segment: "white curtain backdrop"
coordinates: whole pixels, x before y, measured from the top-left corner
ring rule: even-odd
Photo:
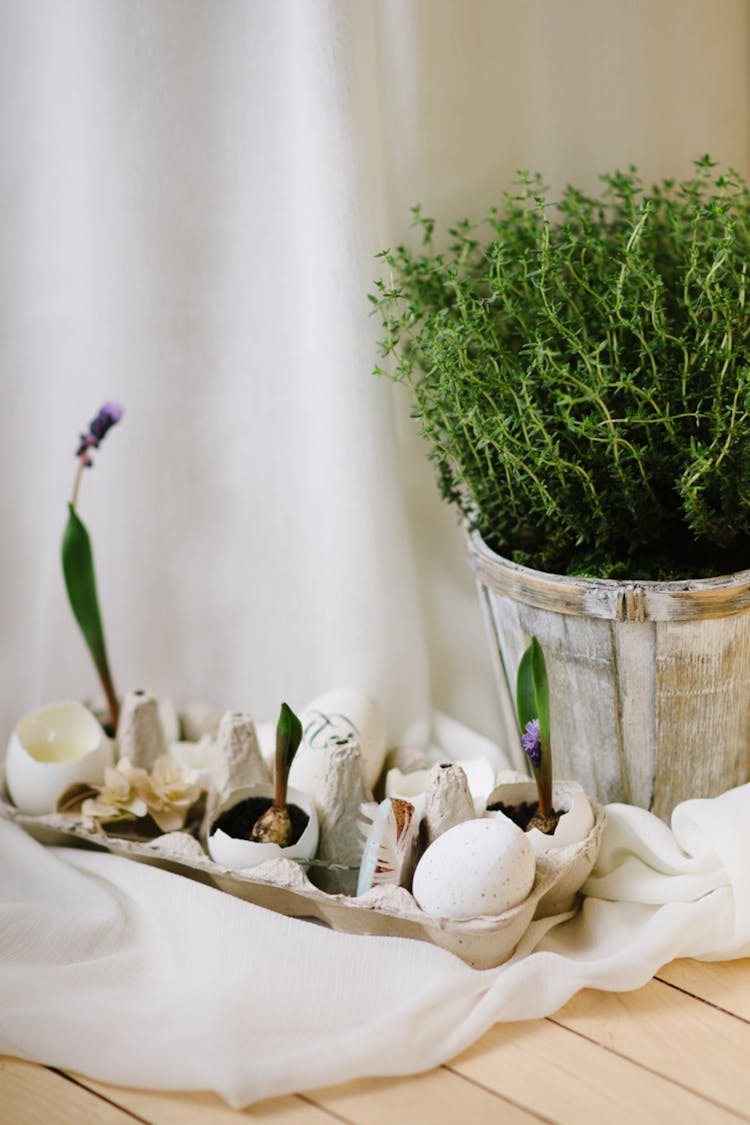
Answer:
[[[117,683],[274,715],[281,697],[298,706],[323,689],[350,683],[373,694],[385,709],[392,740],[425,728],[432,704],[492,736],[496,725],[491,665],[454,515],[439,504],[423,449],[408,420],[408,403],[371,375],[377,331],[365,298],[378,271],[374,252],[409,235],[409,206],[417,201],[442,221],[482,212],[520,167],[540,168],[553,186],[573,178],[593,187],[596,172],[635,161],[647,177],[688,172],[690,159],[706,150],[746,172],[750,166],[748,58],[750,12],[745,0],[355,0],[0,0],[0,337],[2,562],[2,729],[43,700],[88,695],[96,684],[64,596],[58,556],[77,434],[105,399],[119,398],[127,410],[84,481],[79,508],[92,533],[111,659]]]
[[[380,164],[372,6],[287,3],[24,1],[2,6],[4,136],[2,296],[3,300],[5,668],[3,702],[6,722],[40,700],[83,695],[95,685],[64,596],[58,554],[77,433],[105,398],[122,400],[127,412],[84,481],[79,509],[93,536],[111,660],[119,687],[146,686],[181,699],[205,699],[271,716],[285,697],[294,707],[331,686],[353,684],[381,700],[395,737],[428,712],[427,667],[388,385],[369,376],[375,341],[365,299],[382,230],[377,174]]]

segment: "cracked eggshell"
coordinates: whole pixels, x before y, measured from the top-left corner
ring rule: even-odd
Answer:
[[[333,742],[352,742],[358,745],[361,753],[367,785],[371,790],[382,772],[386,753],[386,736],[384,719],[377,705],[366,695],[356,689],[337,689],[318,697],[306,705],[300,716],[303,728],[303,740],[290,770],[290,783],[306,791],[313,791],[320,770],[315,751]]]
[[[206,789],[210,787],[216,762],[216,743],[209,735],[205,735],[196,741],[177,741],[172,743],[169,748],[170,757],[182,768],[192,770],[197,773],[197,781],[201,788]]]
[[[562,813],[554,832],[550,836],[533,827],[526,833],[536,855],[581,843],[589,837],[594,827],[595,820],[591,802],[578,782],[565,780],[553,783],[552,807]],[[500,801],[507,806],[537,803],[537,790],[534,782],[510,770],[498,776],[499,783],[488,797],[487,806]],[[487,812],[488,817],[505,816],[501,811]]]
[[[414,804],[417,816],[421,816],[425,802],[425,793],[430,772],[429,768],[404,773],[397,768],[392,768],[386,773],[385,792],[386,797],[396,797],[407,800]],[[489,792],[493,789],[495,778],[491,764],[486,758],[457,760],[454,764],[462,768],[465,774],[474,805],[476,816],[481,816],[485,809]]]
[[[210,830],[208,838],[208,852],[213,861],[228,869],[241,870],[254,867],[268,860],[282,857],[290,859],[312,859],[317,851],[319,830],[316,812],[310,797],[298,790],[289,788],[287,794],[287,803],[296,805],[308,815],[308,822],[300,838],[296,843],[283,848],[276,844],[237,839],[214,827]],[[216,811],[214,822],[224,813],[245,799],[253,797],[274,797],[274,788],[272,784],[262,783],[237,789]]]
[[[429,775],[429,768],[416,770],[409,773],[404,773],[399,769],[395,767],[387,771],[385,783],[385,797],[406,800],[413,804],[415,811],[414,815],[416,820],[420,820],[424,810],[426,797],[425,792]]]
[[[26,814],[37,815],[55,812],[58,799],[69,786],[75,783],[102,784],[105,769],[113,763],[113,746],[96,717],[83,705],[74,701],[64,701],[47,705],[25,716],[15,727],[10,738],[5,765],[6,786],[15,805]]]
[[[256,721],[255,726],[258,743],[261,755],[269,769],[270,773],[273,774],[275,765],[275,755],[276,749],[275,742],[276,724],[271,721]]]
[[[444,832],[427,849],[416,868],[413,880],[412,893],[420,908],[429,914],[457,920],[500,914],[518,905],[528,897],[534,883],[536,866],[534,852],[525,834],[507,818],[499,816],[465,821]]]
[[[180,727],[180,738],[185,741],[198,742],[203,737],[207,735],[212,739],[216,738],[222,714],[220,710],[210,703],[191,703],[180,708],[178,715]]]

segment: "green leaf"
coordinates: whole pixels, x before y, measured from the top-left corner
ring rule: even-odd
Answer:
[[[541,749],[541,761],[538,767],[530,767],[537,784],[540,812],[545,813],[551,810],[552,798],[552,761],[550,735],[550,700],[548,676],[543,650],[537,639],[533,637],[520,662],[517,677],[517,708],[521,733],[525,731],[528,723],[535,719],[539,722]]]
[[[550,736],[550,707],[549,688],[546,664],[543,651],[536,638],[534,636],[529,647],[531,667],[531,676],[536,707],[536,716],[539,721],[541,738],[543,746],[549,744]]]
[[[106,664],[106,647],[98,600],[92,549],[88,531],[71,504],[62,543],[62,567],[69,600],[72,610],[97,669],[101,672],[102,664]]]
[[[276,807],[283,807],[286,803],[286,795],[288,775],[292,762],[302,739],[302,725],[300,720],[286,703],[282,701],[280,714],[277,726],[276,742],[275,785],[276,790],[275,803]]]
[[[116,731],[119,713],[119,704],[109,668],[104,634],[98,600],[91,542],[87,529],[78,516],[72,504],[68,504],[69,514],[62,542],[62,568],[70,605],[90,653],[107,699],[108,713],[108,729],[113,736]]]
[[[277,727],[277,751],[282,747],[287,766],[290,766],[302,739],[302,725],[300,720],[288,705],[283,701]]]
[[[527,724],[538,716],[533,680],[532,665],[532,648],[534,641],[532,641],[523,654],[518,670],[517,679],[517,709],[520,728],[521,732],[525,731]]]

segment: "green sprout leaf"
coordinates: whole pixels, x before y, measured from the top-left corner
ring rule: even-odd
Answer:
[[[543,746],[549,746],[550,738],[550,704],[549,687],[546,663],[542,648],[534,636],[529,647],[531,652],[531,676]]]
[[[91,542],[87,529],[70,504],[69,514],[62,545],[62,565],[68,595],[72,610],[94,661],[98,664],[104,651],[105,643],[98,600]]]
[[[286,703],[282,701],[280,714],[277,726],[276,739],[275,786],[275,806],[282,809],[286,804],[286,796],[288,776],[293,760],[301,741],[303,732],[301,721]]]
[[[517,709],[522,738],[529,738],[533,748],[529,749],[524,740],[524,749],[537,785],[540,814],[546,815],[552,811],[552,770],[550,732],[550,699],[548,675],[543,651],[537,639],[533,637],[520,662],[517,677]],[[535,729],[538,724],[538,744],[534,742],[531,732]]]
[[[99,608],[92,548],[88,531],[71,504],[69,504],[69,515],[62,542],[62,566],[69,602],[102,683],[108,703],[110,725],[116,729],[118,714],[118,707],[109,669],[104,632]]]
[[[534,689],[532,667],[532,646],[537,641],[533,640],[524,652],[518,669],[517,682],[517,710],[521,731],[524,731],[528,723],[539,717]]]

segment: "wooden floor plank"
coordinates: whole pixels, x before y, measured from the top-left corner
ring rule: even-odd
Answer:
[[[585,990],[574,997],[552,1019],[556,1022],[646,1067],[750,1120],[749,1082],[747,1072],[750,1055],[750,1025],[735,1017],[660,981],[654,980],[636,992],[608,993]]]
[[[0,1121],[7,1125],[95,1125],[135,1125],[135,1119],[128,1113],[91,1094],[66,1078],[40,1065],[13,1058],[0,1057]]]
[[[496,1025],[480,1041],[448,1065],[456,1072],[494,1090],[501,1091],[517,1103],[560,1125],[578,1125],[582,1122],[605,1122],[609,1125],[662,1125],[666,1121],[689,1122],[693,1125],[736,1125],[737,1117],[698,1096],[620,1057],[552,1022],[543,1020]]]
[[[513,1105],[503,1098],[444,1068],[440,1068],[427,1073],[410,1077],[361,1079],[338,1086],[318,1089],[306,1095],[316,1104],[323,1106],[353,1125],[392,1125],[397,1122],[407,1125],[459,1125],[464,1122],[474,1125],[497,1125],[501,1120],[504,1125],[539,1125],[539,1117]]]
[[[692,995],[702,999],[745,1020],[750,1021],[750,957],[740,960],[725,962],[700,962],[686,959],[673,962],[658,972],[657,978]]]
[[[750,1080],[746,1077],[750,1052],[750,959],[719,963],[677,961],[660,972],[660,977],[636,992],[618,994],[584,991],[548,1020],[496,1025],[476,1044],[445,1067],[414,1077],[363,1079],[294,1096],[269,1099],[237,1112],[211,1093],[167,1093],[119,1088],[77,1076],[68,1077],[32,1063],[0,1058],[0,1121],[5,1125],[177,1125],[222,1125],[249,1119],[279,1125],[330,1125],[335,1120],[356,1125],[390,1125],[395,1121],[416,1125],[494,1125],[501,1120],[504,1125],[578,1125],[582,1121],[606,1121],[608,1125],[660,1125],[672,1119],[698,1125],[731,1125],[750,1118]]]
[[[540,1125],[538,1117],[503,1101],[500,1097],[445,1069],[438,1069],[427,1074],[410,1077],[364,1079],[309,1092],[301,1096],[269,1099],[241,1111],[233,1110],[213,1094],[176,1094],[118,1088],[75,1075],[76,1081],[154,1125],[222,1125],[249,1119],[267,1122],[271,1125],[322,1125],[337,1120],[359,1125],[373,1125],[402,1120],[414,1125],[456,1125],[462,1114],[470,1114],[471,1125],[494,1125],[502,1117],[503,1125]]]
[[[92,1092],[103,1097],[153,1125],[239,1125],[240,1121],[256,1120],[274,1125],[330,1125],[335,1119],[331,1114],[294,1095],[263,1100],[243,1110],[234,1109],[216,1095],[209,1092],[195,1092],[181,1093],[143,1090],[112,1086],[75,1074],[75,1081]]]

